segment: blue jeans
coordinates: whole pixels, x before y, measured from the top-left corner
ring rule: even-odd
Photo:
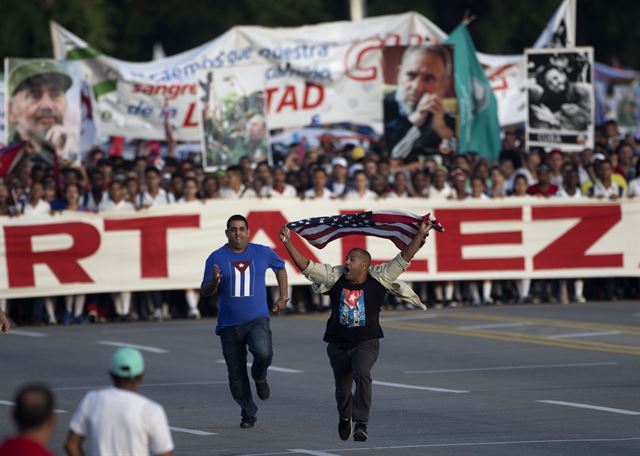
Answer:
[[[247,347],[254,357],[251,369],[252,378],[257,382],[266,381],[267,369],[271,364],[273,355],[272,340],[272,335],[267,317],[260,317],[241,326],[222,328],[219,332],[223,353],[227,366],[229,385],[233,398],[240,406],[242,410],[241,414],[242,418],[252,418],[256,415],[258,408],[253,400],[247,370]]]

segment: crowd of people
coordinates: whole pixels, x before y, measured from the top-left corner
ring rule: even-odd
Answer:
[[[439,153],[403,159],[387,159],[383,144],[343,145],[329,137],[322,138],[319,147],[305,149],[294,143],[286,150],[274,150],[273,165],[266,162],[255,163],[245,156],[237,164],[211,173],[204,172],[195,155],[180,157],[171,152],[162,156],[158,143],[143,143],[129,158],[94,148],[80,166],[56,166],[39,159],[39,154],[27,154],[13,173],[0,181],[0,216],[23,217],[65,211],[98,212],[120,210],[144,210],[149,207],[197,201],[215,205],[209,200],[278,198],[371,200],[378,199],[421,198],[432,200],[453,200],[519,198],[590,198],[614,200],[640,197],[640,148],[633,137],[620,134],[613,120],[596,129],[596,146],[577,153],[564,153],[559,150],[524,150],[520,131],[504,131],[502,149],[498,161],[492,161],[477,153]],[[161,292],[120,292],[114,289],[114,293],[16,300],[19,305],[10,305],[15,300],[0,300],[1,308],[17,323],[80,323],[86,321],[149,319],[161,320],[176,317],[200,318],[202,314],[215,314],[215,304],[201,298],[196,290]],[[423,300],[437,307],[446,306],[528,302],[563,302],[638,297],[637,279],[614,279],[571,280],[505,281],[414,283]],[[327,309],[325,300],[301,286],[294,289],[287,308],[290,313]],[[401,307],[391,299],[387,306]]]

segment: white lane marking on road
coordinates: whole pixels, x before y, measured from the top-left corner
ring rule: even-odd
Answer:
[[[557,335],[547,336],[548,339],[559,339],[574,338],[591,337],[609,335],[613,335],[620,334],[620,331],[597,331],[593,332],[584,332],[580,333],[562,334]]]
[[[339,454],[322,451],[318,451],[303,449],[289,449],[288,451],[292,453],[297,453],[310,455],[315,456],[340,456]]]
[[[39,332],[21,330],[17,330],[11,329],[8,334],[11,335],[23,336],[32,337],[39,337],[37,338],[47,337],[47,334]]]
[[[269,366],[268,370],[271,371],[281,372],[286,373],[304,373],[304,370],[301,370],[288,368],[273,366]],[[224,359],[220,359],[216,362],[220,364],[225,364],[225,360]],[[251,367],[252,363],[247,363],[247,367]]]
[[[228,381],[204,381],[200,382],[186,382],[164,383],[145,383],[138,385],[139,388],[159,387],[184,386],[214,385],[219,384],[228,384]],[[105,387],[105,385],[94,385],[90,386],[81,386],[67,387],[51,388],[55,391],[66,391],[85,390],[100,389]]]
[[[347,451],[351,452],[360,451],[373,451],[418,448],[445,447],[489,446],[506,445],[550,444],[557,443],[584,443],[607,442],[616,442],[639,441],[640,437],[630,437],[626,438],[603,438],[581,439],[560,439],[538,440],[510,441],[469,442],[461,443],[426,444],[418,445],[390,446],[367,447],[342,449],[329,449],[323,451],[338,451],[342,452]],[[240,456],[264,456],[287,455],[291,452],[271,452],[269,453],[258,453],[244,454]]]
[[[12,401],[0,400],[0,405],[10,406],[14,406],[16,404]],[[62,409],[54,409],[54,412],[57,413],[67,413],[67,411]]]
[[[618,365],[618,362],[601,362],[597,363],[578,363],[560,364],[538,365],[528,365],[510,366],[494,367],[478,368],[456,369],[426,370],[419,370],[405,371],[405,374],[428,374],[451,373],[463,372],[486,371],[516,370],[525,369],[540,369],[559,368],[582,367],[590,367],[614,365]]]
[[[512,322],[508,323],[499,323],[489,324],[473,325],[461,326],[457,329],[469,330],[474,329],[482,329],[505,328],[527,326],[531,324],[530,322]]]
[[[189,429],[188,429],[170,426],[169,428],[171,431],[185,433],[189,434],[205,436],[212,435],[217,435],[219,434],[205,431]]]
[[[451,393],[469,393],[469,391],[463,390],[457,390],[440,388],[420,386],[395,383],[378,381],[374,380],[371,384],[382,386],[394,387],[398,388],[407,389],[424,390],[429,391]]]
[[[380,318],[380,321],[409,321],[414,320],[433,319],[441,317],[439,316],[441,315],[426,314],[428,315],[406,316],[396,316],[386,317]]]
[[[589,409],[614,413],[626,415],[640,415],[640,412],[622,409],[591,405],[587,404],[576,403],[560,401],[548,400],[539,400],[536,402],[567,406],[571,407]]]
[[[168,353],[169,351],[165,349],[160,348],[151,346],[139,345],[129,343],[113,341],[97,341],[97,344],[113,346],[120,347],[129,347],[138,349],[144,351],[148,351],[154,353]]]

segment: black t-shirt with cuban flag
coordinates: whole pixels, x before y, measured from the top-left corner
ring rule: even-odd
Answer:
[[[379,313],[386,294],[386,289],[369,274],[365,282],[360,284],[354,284],[349,282],[342,276],[327,293],[330,297],[331,303],[331,314],[327,322],[325,334],[323,340],[329,343],[334,343],[349,348],[367,340],[383,338],[383,333],[379,323]]]

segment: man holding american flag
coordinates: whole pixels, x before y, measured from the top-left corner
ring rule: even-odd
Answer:
[[[387,291],[418,307],[426,308],[419,298],[407,284],[396,280],[409,266],[410,262],[423,244],[433,224],[429,217],[424,217],[413,237],[395,258],[388,263],[371,267],[371,255],[364,249],[354,248],[347,255],[343,266],[316,264],[301,254],[291,241],[289,227],[283,226],[279,235],[295,264],[313,284],[313,291],[330,295],[331,310],[323,340],[328,343],[327,352],[334,375],[337,406],[340,415],[338,429],[341,440],[348,440],[352,434],[352,420],[356,422],[353,431],[354,441],[365,441],[367,437],[367,426],[371,404],[371,370],[379,354],[379,339],[383,337],[379,322],[379,312]],[[352,386],[355,381],[356,389],[352,395]]]

